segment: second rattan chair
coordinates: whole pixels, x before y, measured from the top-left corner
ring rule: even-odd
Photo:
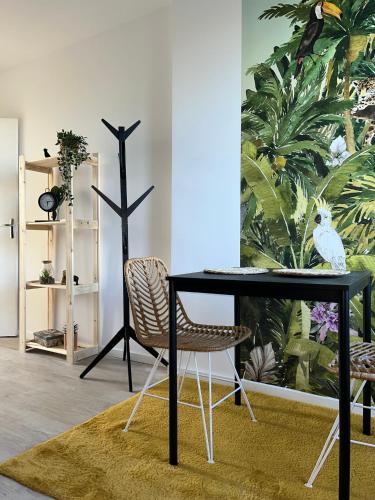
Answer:
[[[352,381],[352,391],[353,393],[354,380],[363,380],[351,404],[351,408],[359,407],[375,410],[374,406],[367,407],[357,402],[367,382],[375,382],[375,345],[367,342],[356,342],[350,346],[350,360],[351,370],[350,374]],[[337,416],[314,468],[305,486],[311,488],[316,478],[328,457],[335,443],[339,438],[340,429],[339,428],[339,416]],[[328,366],[328,370],[333,373],[338,374],[339,370],[339,362],[337,356]],[[370,447],[375,448],[375,444],[351,439],[351,443],[358,444]]]
[[[229,350],[251,336],[251,332],[248,328],[241,326],[227,326],[205,325],[193,323],[188,317],[179,298],[177,298],[177,348],[181,353],[179,366],[178,403],[200,409],[202,420],[208,459],[209,464],[214,462],[213,442],[213,424],[212,411],[237,391],[241,390],[252,420],[256,421],[254,415],[239,375],[236,370]],[[168,285],[166,280],[167,268],[159,258],[149,257],[128,260],[125,265],[125,276],[136,334],[141,344],[155,348],[160,348],[160,353],[153,366],[125,427],[124,431],[128,431],[131,422],[137,411],[144,396],[149,396],[161,399],[169,399],[147,392],[150,388],[161,382],[152,383],[157,369],[164,354],[169,345],[169,298]],[[212,387],[211,354],[215,351],[226,351],[228,360],[233,370],[238,387],[216,403],[212,401]],[[182,386],[192,352],[194,357],[197,385],[199,400],[199,405],[180,401]],[[197,359],[197,352],[208,353],[209,381],[208,407],[209,413],[209,435],[207,431],[206,418]],[[182,370],[182,352],[188,352],[186,364]]]

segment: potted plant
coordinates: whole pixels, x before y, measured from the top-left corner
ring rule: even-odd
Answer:
[[[49,260],[44,260],[43,262],[43,266],[40,272],[39,276],[39,280],[40,284],[44,284],[46,285],[55,283],[54,272],[52,264],[53,263]]]
[[[72,168],[73,166],[76,171],[77,167],[89,159],[89,154],[86,149],[87,145],[86,137],[76,135],[71,131],[60,130],[57,134],[57,144],[60,148],[58,155],[58,163],[62,181],[63,199],[67,201],[71,207],[74,198],[71,190]]]

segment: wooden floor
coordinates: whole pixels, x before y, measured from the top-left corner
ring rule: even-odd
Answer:
[[[62,358],[41,352],[20,353],[16,350],[15,339],[0,339],[0,461],[7,459],[88,419],[112,405],[132,396],[127,390],[126,365],[119,359],[106,357],[84,380],[79,379],[79,375],[89,360],[82,361],[79,365],[69,366]],[[9,500],[47,498],[30,490],[0,475],[0,499],[5,498]],[[133,372],[134,390],[140,390],[152,366],[133,362]],[[160,375],[165,376],[165,369],[160,368]]]

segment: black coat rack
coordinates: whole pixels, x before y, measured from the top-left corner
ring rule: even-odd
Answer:
[[[150,194],[154,187],[153,185],[131,205],[128,208],[127,197],[126,156],[126,140],[131,135],[141,122],[139,120],[126,129],[122,125],[117,129],[105,120],[101,119],[103,123],[118,140],[119,150],[120,181],[121,197],[121,208],[96,187],[91,186],[94,190],[112,209],[115,213],[121,217],[122,223],[122,251],[123,273],[124,271],[124,266],[129,257],[128,218],[146,197]],[[129,391],[133,392],[130,350],[129,340],[132,339],[140,345],[147,351],[156,358],[158,356],[158,352],[150,347],[144,346],[139,342],[130,323],[129,299],[124,276],[123,279],[123,310],[124,322],[122,327],[81,374],[79,378],[83,379],[120,341],[124,340],[124,346],[123,361],[127,360],[128,372]],[[163,358],[162,363],[166,366],[169,364]]]

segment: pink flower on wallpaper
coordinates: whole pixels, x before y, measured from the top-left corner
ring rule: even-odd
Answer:
[[[319,303],[313,308],[311,314],[311,318],[314,322],[318,323],[322,323],[325,321],[326,317],[326,311],[325,304],[323,303]]]
[[[334,312],[330,312],[327,319],[327,326],[330,331],[337,333],[338,331],[338,314]]]
[[[330,331],[336,333],[338,332],[338,314],[336,311],[336,303],[317,303],[314,307],[311,312],[311,320],[319,325],[318,331],[319,337],[319,342],[323,343],[327,336],[327,332]]]

